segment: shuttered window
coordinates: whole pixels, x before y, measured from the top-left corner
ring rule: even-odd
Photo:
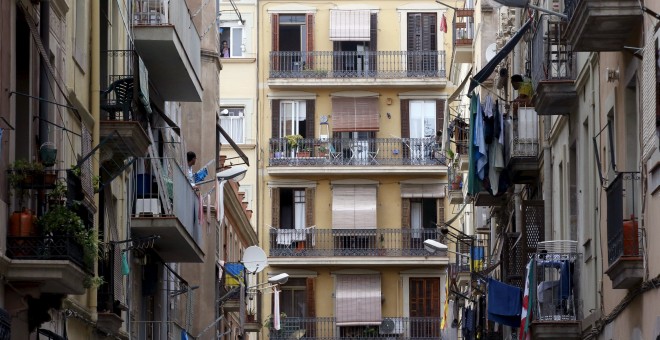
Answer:
[[[375,229],[377,222],[377,187],[374,185],[333,185],[332,222],[333,229]]]
[[[381,280],[380,275],[369,274],[365,275],[337,275],[335,294],[336,298],[335,305],[336,326],[369,325],[377,325],[382,322],[381,299]]]
[[[371,19],[369,10],[330,10],[330,29],[329,36],[331,41],[370,41],[370,23]]]
[[[332,99],[332,121],[333,132],[360,131],[379,131],[379,126],[378,98],[368,98],[362,97],[356,98],[336,97]]]

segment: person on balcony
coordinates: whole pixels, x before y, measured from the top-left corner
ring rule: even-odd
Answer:
[[[196,161],[196,156],[195,152],[191,151],[187,151],[187,167],[188,165],[187,172],[187,177],[190,183],[194,185],[195,182],[194,177],[194,173],[192,167],[195,165]]]
[[[513,100],[513,115],[516,119],[519,106],[520,107],[527,107],[532,105],[533,89],[532,84],[530,79],[519,74],[516,74],[511,77],[511,84],[514,90],[518,91],[518,97]]]
[[[220,57],[223,58],[230,58],[230,49],[226,40],[224,40],[223,42],[222,40],[221,53]]]

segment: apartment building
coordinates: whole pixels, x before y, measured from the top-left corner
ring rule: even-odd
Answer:
[[[449,259],[446,252],[431,253],[424,249],[424,240],[439,238],[437,226],[453,215],[446,200],[447,158],[441,147],[449,85],[447,70],[452,43],[446,28],[453,18],[445,6],[432,2],[367,1],[305,2],[270,1],[258,3],[258,137],[258,170],[257,209],[260,243],[267,253],[269,266],[264,272],[267,277],[287,272],[290,279],[275,291],[263,291],[262,298],[263,339],[375,337],[434,338],[440,337],[440,324]]]
[[[4,339],[64,338],[105,339],[166,339],[185,336],[200,339],[215,339],[221,334],[234,339],[245,331],[237,312],[223,310],[221,273],[224,260],[235,260],[245,248],[257,242],[238,184],[220,185],[238,178],[215,178],[215,173],[226,168],[218,160],[232,143],[221,143],[218,121],[220,61],[215,2],[189,1],[53,1],[8,1],[2,3],[2,43],[10,47],[2,50],[0,81],[7,94],[2,99],[2,206],[8,217],[0,222],[1,308],[0,336]],[[188,174],[187,151],[195,151],[198,159],[193,171],[205,168],[211,175],[192,186]]]
[[[657,272],[652,265],[655,216],[658,205],[656,164],[658,150],[657,116],[657,35],[654,18],[657,8],[626,1],[608,3],[583,1],[541,2],[538,10],[496,7],[498,17],[492,26],[483,25],[481,31],[497,31],[496,44],[490,61],[480,67],[474,59],[474,73],[469,74],[478,84],[461,90],[463,96],[472,90],[468,145],[476,150],[481,111],[476,110],[476,97],[484,106],[487,95],[501,100],[497,109],[506,114],[502,130],[506,142],[504,161],[509,186],[502,194],[502,180],[495,195],[492,185],[477,176],[478,158],[468,150],[467,189],[457,193],[457,201],[464,200],[478,213],[464,218],[473,220],[477,240],[480,228],[491,234],[485,267],[469,269],[470,286],[478,286],[483,278],[493,278],[518,289],[530,299],[523,313],[527,324],[495,324],[490,307],[476,317],[485,320],[486,334],[501,330],[504,335],[523,331],[534,339],[617,339],[654,338],[658,336],[657,307],[651,302],[657,299]],[[512,87],[510,76],[518,73],[530,81],[534,99],[525,104],[512,102],[520,93]],[[449,298],[458,301],[482,297],[491,302],[490,283],[488,288],[465,297],[455,294]],[[514,40],[520,31],[524,34],[518,42]],[[475,9],[483,12],[488,2]],[[461,169],[460,158],[455,167]]]

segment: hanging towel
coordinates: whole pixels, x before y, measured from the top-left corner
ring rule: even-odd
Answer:
[[[477,175],[480,180],[483,180],[485,176],[485,168],[488,161],[487,158],[487,152],[486,145],[484,137],[484,125],[482,108],[477,95],[477,109],[475,119],[475,136],[474,145],[477,147],[476,152],[476,169]]]
[[[129,267],[127,255],[127,251],[122,251],[121,256],[121,265],[122,275],[125,275],[123,276],[129,275],[130,271],[130,267]]]
[[[520,288],[506,284],[491,278],[488,279],[488,319],[501,324],[516,328],[520,326],[522,306],[522,293]]]
[[[280,317],[280,307],[279,294],[280,292],[276,286],[274,289],[273,296],[274,294],[273,302],[274,306],[273,307],[273,328],[276,330],[280,330],[281,327],[280,322],[281,322]]]

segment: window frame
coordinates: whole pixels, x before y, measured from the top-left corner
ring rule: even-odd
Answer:
[[[245,106],[237,105],[235,106],[221,106],[221,111],[225,109],[229,110],[229,115],[219,115],[219,123],[222,128],[230,135],[233,141],[237,144],[246,144],[246,131]],[[240,133],[241,139],[237,138],[234,132],[234,128],[233,124],[230,124],[229,128],[222,124],[225,121],[240,121],[240,127],[237,127],[242,130]],[[223,145],[228,143],[221,134],[220,140]],[[230,115],[233,113],[237,113],[240,115]],[[234,112],[233,110],[239,110],[238,112]]]

